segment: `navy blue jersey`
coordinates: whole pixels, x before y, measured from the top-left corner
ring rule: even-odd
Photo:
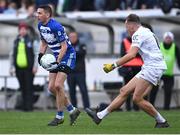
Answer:
[[[61,48],[61,44],[59,43],[66,41],[68,48],[67,46],[67,51],[63,58],[62,57],[61,64],[66,65],[72,68],[74,68],[75,65],[72,63],[72,59],[74,59],[76,58],[76,54],[74,49],[71,44],[63,26],[60,23],[53,19],[50,19],[48,23],[45,25],[43,25],[40,21],[38,24],[38,29],[40,33],[41,39],[45,41],[50,49],[51,49],[53,53],[57,60]]]

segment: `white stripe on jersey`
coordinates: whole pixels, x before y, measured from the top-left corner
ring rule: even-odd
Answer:
[[[60,43],[52,45],[49,45],[50,48],[55,47],[60,47]]]
[[[72,62],[72,59],[70,59],[72,58],[68,59],[67,64],[68,67],[69,65],[69,68]]]
[[[60,48],[59,50],[52,50],[52,52],[56,52],[59,53],[60,52]]]
[[[60,51],[60,43],[52,45],[50,45],[48,43],[49,48],[53,51],[51,52],[55,52],[59,53]],[[57,48],[54,48],[55,47]]]

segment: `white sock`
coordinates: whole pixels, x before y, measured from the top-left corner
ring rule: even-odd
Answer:
[[[72,114],[76,108],[74,107],[73,106],[73,110],[69,111],[70,114]]]
[[[106,109],[108,108],[104,109],[103,111],[97,113],[97,117],[100,119],[102,119],[107,115],[109,114],[108,110]]]
[[[158,123],[164,123],[166,121],[160,113],[158,112],[156,116],[154,117]]]
[[[62,116],[56,115],[56,118],[59,119],[64,119],[64,116]]]

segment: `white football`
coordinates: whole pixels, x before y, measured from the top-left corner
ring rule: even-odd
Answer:
[[[50,64],[56,62],[56,57],[55,59],[54,55],[50,54],[46,54],[42,56],[40,62],[41,66],[46,69],[50,67],[52,65]]]

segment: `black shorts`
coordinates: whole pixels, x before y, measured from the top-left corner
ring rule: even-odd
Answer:
[[[50,71],[50,73],[54,73],[63,72],[67,74],[67,75],[72,72],[72,69],[69,67],[65,65],[62,65],[58,66],[58,68],[52,71]]]

